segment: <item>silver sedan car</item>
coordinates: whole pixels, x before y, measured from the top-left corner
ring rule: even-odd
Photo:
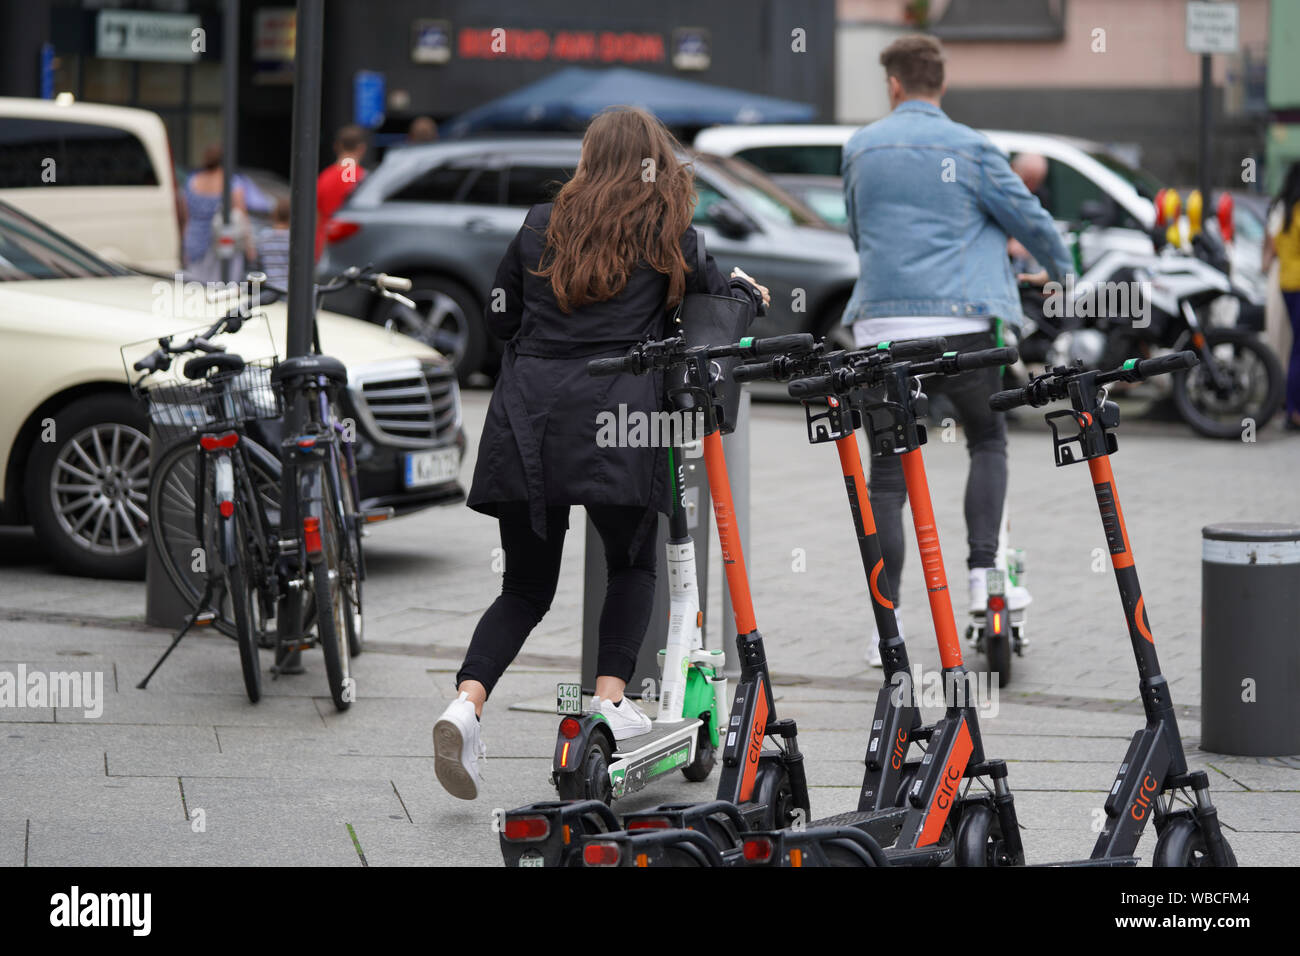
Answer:
[[[326,226],[328,242],[319,268],[323,275],[357,264],[413,278],[419,314],[410,314],[360,295],[332,300],[331,307],[375,322],[388,323],[434,347],[453,360],[463,381],[476,372],[493,372],[500,352],[481,318],[500,259],[531,204],[549,201],[571,174],[579,159],[581,142],[578,138],[520,138],[466,140],[391,150]],[[771,309],[755,330],[761,335],[801,331],[838,333],[838,322],[858,272],[857,258],[850,239],[743,160],[692,153],[698,199],[694,224],[705,236],[707,247],[725,272],[737,266],[771,289]]]

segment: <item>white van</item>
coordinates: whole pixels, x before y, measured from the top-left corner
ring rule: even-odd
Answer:
[[[1025,152],[1041,154],[1048,160],[1047,190],[1049,211],[1063,230],[1068,223],[1081,220],[1084,203],[1101,203],[1109,212],[1108,221],[1082,233],[1081,252],[1085,268],[1103,252],[1119,248],[1147,254],[1154,250],[1148,231],[1155,225],[1154,194],[1163,185],[1149,174],[1129,166],[1108,153],[1101,144],[1075,138],[1045,134],[992,130],[982,130],[999,150],[1010,155]],[[842,148],[858,125],[717,126],[700,131],[693,144],[699,152],[738,157],[759,167],[780,181],[782,174],[799,175],[839,176]]]
[[[176,187],[166,130],[160,116],[144,109],[51,100],[0,97],[0,198],[109,259],[139,270],[171,275],[180,268],[181,239],[177,214]]]

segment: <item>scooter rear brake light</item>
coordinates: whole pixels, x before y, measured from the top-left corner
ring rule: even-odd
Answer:
[[[234,502],[231,500],[224,500],[219,502],[218,507],[221,517],[226,518],[230,518],[234,512]]]
[[[991,610],[996,611],[1004,610],[1005,606],[1005,598],[1001,595],[991,595],[988,600],[988,606]]]
[[[562,736],[569,740],[575,739],[581,733],[581,726],[578,720],[571,717],[565,717],[560,724],[560,732]]]
[[[743,848],[743,857],[746,862],[766,862],[771,858],[773,851],[772,841],[766,837],[756,837],[744,841]]]
[[[583,850],[584,865],[595,867],[604,866],[617,866],[621,857],[620,847],[614,843],[601,842],[603,843],[588,843]]]
[[[659,817],[651,817],[627,821],[626,826],[627,831],[654,829],[666,829],[670,828],[670,822],[667,818]]]
[[[316,517],[305,517],[303,521],[304,543],[308,554],[319,554],[322,550],[322,544],[320,532],[320,519]]]
[[[514,841],[536,841],[545,839],[550,833],[550,823],[548,819],[542,816],[521,817],[509,818],[505,821],[504,835],[507,840]]]

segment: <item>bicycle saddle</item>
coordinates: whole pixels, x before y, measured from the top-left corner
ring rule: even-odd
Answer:
[[[347,370],[342,362],[330,356],[316,355],[305,355],[287,358],[279,362],[271,372],[271,380],[273,384],[281,384],[284,380],[304,376],[323,375],[333,383],[345,386],[348,380]]]
[[[219,352],[205,354],[188,360],[183,367],[183,374],[188,379],[200,379],[205,377],[209,371],[214,369],[221,373],[237,373],[245,369],[245,363],[241,356],[231,353]]]

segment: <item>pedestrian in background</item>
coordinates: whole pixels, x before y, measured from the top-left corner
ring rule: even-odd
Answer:
[[[336,160],[321,172],[317,181],[317,217],[315,247],[315,255],[318,260],[324,247],[327,226],[330,219],[365,176],[365,171],[360,164],[367,148],[364,131],[357,125],[348,125],[341,128],[336,135],[334,145]]]
[[[289,198],[282,198],[276,201],[269,226],[261,231],[257,239],[257,252],[261,271],[266,274],[269,285],[281,289],[286,289],[288,282],[290,234],[289,229],[291,205]]]
[[[623,692],[633,674],[653,606],[657,568],[657,514],[668,512],[670,489],[666,448],[605,446],[597,440],[598,413],[625,406],[631,414],[655,415],[664,407],[662,375],[590,377],[588,360],[622,354],[633,344],[668,333],[668,312],[690,291],[742,299],[756,308],[769,294],[737,269],[729,280],[720,273],[691,223],[696,200],[692,171],[678,159],[682,149],[659,120],[639,108],[615,107],[594,118],[585,134],[577,170],[552,203],[533,205],[500,263],[493,287],[502,291],[504,308],[486,307],[486,325],[506,343],[500,375],[486,417],[467,505],[498,520],[505,563],[501,593],[480,619],[456,679],[458,694],[433,729],[436,777],[452,796],[472,800],[478,795],[483,750],[479,717],[491,690],[550,607],[558,582],[570,506],[583,505],[602,539],[607,563],[607,588],[600,619],[593,709],[605,717],[616,741],[651,731],[651,721]],[[644,178],[645,161],[652,161],[656,176]]]
[[[421,116],[414,119],[409,126],[406,140],[406,144],[413,145],[432,143],[438,141],[438,130],[435,122],[430,116]]]
[[[1300,161],[1295,161],[1289,168],[1280,191],[1270,204],[1268,220],[1269,224],[1264,241],[1262,264],[1266,275],[1275,257],[1279,265],[1279,282],[1292,330],[1292,338],[1286,388],[1286,416],[1283,427],[1291,431],[1300,431],[1300,207]]]
[[[1072,262],[1051,217],[986,136],[949,118],[939,105],[946,86],[942,47],[932,36],[918,35],[897,38],[881,55],[892,113],[856,132],[843,147],[842,171],[849,232],[859,256],[860,274],[843,317],[861,347],[882,341],[945,336],[950,349],[965,351],[992,348],[997,320],[1019,328],[1023,314],[1007,251],[1007,236],[1017,238],[1053,279],[1063,282]],[[989,409],[988,398],[1001,387],[999,371],[994,367],[927,382],[927,392],[946,394],[962,420],[970,463],[965,495],[970,605],[976,611],[987,604],[987,572],[995,566],[1007,477],[1005,416]],[[898,602],[904,551],[901,509],[907,497],[901,462],[895,455],[871,458],[869,487],[892,597]],[[1012,588],[1007,597],[1013,609],[1028,602],[1028,592]],[[868,662],[879,667],[878,632],[868,650]]]
[[[186,277],[201,282],[214,282],[223,280],[221,260],[218,256],[216,239],[222,226],[222,204],[224,177],[222,166],[222,148],[220,144],[212,144],[203,151],[201,168],[190,176],[184,187],[184,202],[182,206],[183,251],[183,266]],[[242,279],[245,269],[245,255],[251,256],[251,242],[243,190],[232,182],[231,199],[231,221],[238,234],[229,274],[232,281]]]

